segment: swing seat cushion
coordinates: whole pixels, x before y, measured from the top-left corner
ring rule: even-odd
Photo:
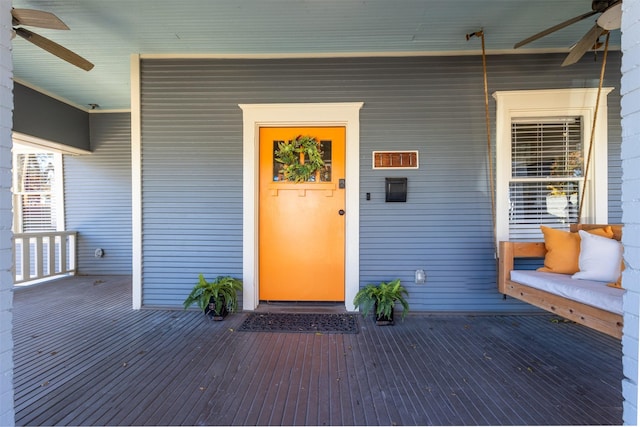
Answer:
[[[559,296],[567,299],[585,304],[617,314],[623,314],[623,296],[625,292],[623,289],[607,286],[607,282],[590,280],[573,279],[571,275],[527,270],[512,270],[510,276],[511,281],[515,282]]]

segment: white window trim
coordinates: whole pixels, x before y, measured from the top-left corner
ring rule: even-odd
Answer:
[[[86,150],[62,144],[17,132],[13,132],[12,135],[14,144],[19,144],[24,147],[31,147],[34,149],[30,152],[52,152],[70,155],[80,155],[91,154],[91,151]]]
[[[359,288],[359,134],[359,112],[364,103],[350,103],[266,104],[243,104],[239,105],[243,112],[243,288],[243,310],[255,310],[259,302],[259,287],[257,270],[258,198],[258,171],[259,161],[258,156],[259,130],[260,126],[289,126],[293,127],[316,126],[346,126],[346,171],[345,208],[346,212],[345,225],[345,306],[348,311],[356,311],[352,301]]]
[[[496,242],[509,239],[509,211],[508,188],[511,172],[511,123],[513,118],[553,117],[558,116],[583,116],[583,140],[587,151],[590,142],[598,93],[598,88],[572,88],[562,89],[512,91],[499,91],[492,94],[497,103],[496,126]],[[607,155],[608,131],[607,120],[608,116],[607,103],[607,96],[614,88],[602,88],[596,120],[593,146],[592,159],[588,174],[585,178],[585,211],[582,217],[582,223],[608,223],[608,162]]]

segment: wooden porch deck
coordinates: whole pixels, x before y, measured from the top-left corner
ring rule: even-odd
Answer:
[[[131,310],[130,277],[72,277],[14,291],[15,392],[16,421],[18,425],[497,425],[622,424],[622,357],[620,341],[572,323],[557,322],[549,315],[521,316],[413,315],[391,327],[376,327],[371,319],[360,319],[360,333],[351,335],[236,332],[246,314],[235,314],[217,323],[194,311]]]

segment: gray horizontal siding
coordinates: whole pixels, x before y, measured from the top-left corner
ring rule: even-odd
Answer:
[[[239,103],[334,102],[365,102],[361,111],[360,160],[360,240],[361,285],[399,277],[409,289],[412,310],[443,311],[507,311],[530,310],[530,306],[513,301],[504,302],[496,290],[496,274],[486,160],[486,136],[482,69],[480,57],[448,57],[440,58],[372,58],[249,60],[144,60],[142,64],[143,206],[143,305],[179,305],[199,274],[241,274],[242,158],[242,118]],[[489,56],[489,91],[596,86],[600,65],[587,59],[572,67],[560,68],[562,55]],[[384,171],[371,169],[372,150],[420,150],[420,170]],[[620,138],[618,90],[619,80],[619,54],[610,55],[606,85],[617,87],[609,98],[610,129],[610,165],[619,167],[614,158]],[[384,177],[397,176],[408,177],[408,203],[384,203]],[[413,285],[414,270],[420,267],[427,272],[427,284]],[[619,190],[611,191],[611,218],[619,213]],[[610,184],[619,185],[619,171],[610,172]],[[491,97],[492,132],[495,136],[495,104]]]
[[[77,254],[78,273],[83,274],[132,274],[131,183],[131,140],[130,113],[101,113],[91,115],[91,127],[92,155],[64,156],[66,229],[78,231]],[[97,248],[104,249],[104,258],[95,258],[94,253]]]
[[[622,139],[621,132],[620,109],[620,95],[619,86],[608,97],[609,119],[608,123],[609,133],[608,158],[608,199],[608,203],[609,223],[622,224],[622,174],[621,143]]]
[[[221,107],[214,101],[217,97],[201,86],[210,84],[210,79],[184,81],[180,69],[162,67],[151,72],[145,66],[143,76],[142,162],[143,212],[143,306],[179,306],[201,273],[210,279],[218,275],[242,276],[242,170],[241,115],[237,105]]]

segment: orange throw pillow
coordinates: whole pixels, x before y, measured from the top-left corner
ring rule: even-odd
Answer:
[[[621,264],[621,274],[619,278],[618,278],[616,282],[608,283],[607,286],[622,289],[622,270],[623,272],[625,268],[624,259]]]
[[[544,262],[544,267],[539,267],[537,271],[567,274],[574,274],[579,271],[579,262],[580,244],[581,240],[579,234],[544,226],[540,226],[541,230],[544,236],[545,247],[547,251]],[[613,231],[609,225],[603,228],[588,230],[588,232],[602,237],[613,238]]]

